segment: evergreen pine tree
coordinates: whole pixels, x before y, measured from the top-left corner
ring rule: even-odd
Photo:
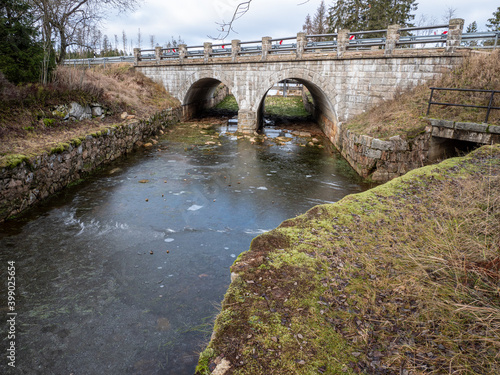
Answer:
[[[468,25],[466,29],[466,33],[473,33],[477,32],[477,23],[478,22],[474,21],[472,23]],[[469,42],[464,43],[469,46],[477,46],[477,41],[471,41]]]
[[[41,43],[36,40],[37,35],[36,30],[33,26],[33,21],[29,6],[26,2],[18,0],[3,0],[0,4],[0,69],[8,80],[14,83],[29,82],[35,81],[40,78],[43,56],[43,49]]]
[[[500,8],[499,6],[495,12],[493,12],[493,16],[492,18],[488,19],[488,23],[485,25],[488,27],[489,31],[500,31]]]
[[[330,33],[342,29],[348,29],[351,31],[358,31],[386,29],[389,25],[398,24],[402,27],[411,27],[414,16],[411,12],[416,10],[417,7],[416,0],[336,0],[334,4],[329,8],[328,24]]]
[[[312,27],[314,35],[315,34],[325,34],[327,31],[327,13],[325,5],[323,0],[322,0],[317,10],[313,20],[312,23]]]

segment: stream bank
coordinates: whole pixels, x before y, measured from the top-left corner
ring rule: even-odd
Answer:
[[[232,282],[226,294],[209,344],[200,357],[196,374],[293,374],[418,373],[423,371],[452,372],[464,370],[492,374],[499,372],[498,346],[500,300],[498,293],[499,268],[498,245],[500,238],[500,145],[482,147],[464,157],[449,159],[439,164],[414,170],[385,184],[363,193],[348,196],[337,203],[314,207],[305,214],[285,221],[275,229],[253,239],[249,251],[240,255],[232,267]]]

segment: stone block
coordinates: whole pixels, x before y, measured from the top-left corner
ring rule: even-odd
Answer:
[[[486,133],[487,131],[488,126],[487,124],[483,124],[464,122],[456,122],[455,125],[455,129],[468,131]]]
[[[487,130],[489,133],[496,134],[500,134],[500,126],[490,125]]]
[[[445,128],[449,128],[453,129],[455,124],[453,121],[448,121],[446,120],[429,118],[429,120],[432,126],[437,127]]]
[[[382,151],[380,150],[375,150],[377,149],[368,148],[364,153],[365,156],[369,158],[376,159],[380,159],[381,155],[382,155]]]
[[[404,151],[408,149],[408,143],[407,141],[402,139],[398,134],[397,136],[390,137],[389,140],[392,144],[392,150],[400,151]]]
[[[385,151],[394,149],[393,148],[393,143],[389,141],[384,141],[375,138],[375,139],[372,140],[371,147],[374,149]]]

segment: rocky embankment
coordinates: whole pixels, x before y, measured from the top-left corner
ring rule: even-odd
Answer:
[[[317,206],[301,216],[283,222],[278,228],[254,239],[249,250],[238,257],[232,268],[232,282],[225,296],[210,343],[200,357],[197,374],[328,374],[381,373],[400,374],[465,372],[492,374],[500,372],[499,349],[500,299],[498,292],[500,261],[497,248],[500,241],[500,145],[483,147],[464,157],[446,160],[440,164],[421,168],[364,193],[349,196],[334,204]]]

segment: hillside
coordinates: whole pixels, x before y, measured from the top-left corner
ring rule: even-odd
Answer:
[[[178,105],[178,101],[168,94],[163,86],[135,71],[130,64],[118,64],[86,69],[61,66],[57,70],[52,84],[47,85],[29,84],[22,86],[13,86],[0,75],[0,166],[7,165],[23,156],[30,156],[56,147],[59,143],[97,132],[112,125],[136,118],[147,118],[162,109]],[[81,121],[66,120],[61,108],[68,107],[71,102],[76,102],[82,105],[97,103],[101,105],[105,116]]]

